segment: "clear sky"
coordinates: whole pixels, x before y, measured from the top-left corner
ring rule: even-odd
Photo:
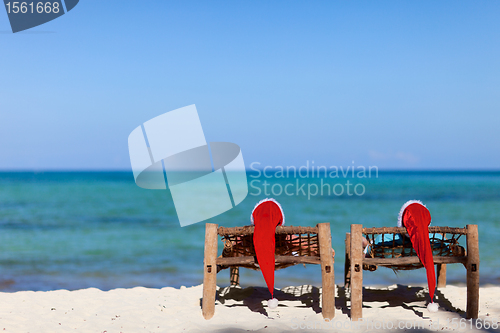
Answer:
[[[317,165],[376,165],[383,169],[500,169],[500,1],[164,1],[82,0],[73,10],[57,19],[24,32],[12,34],[6,12],[0,8],[0,169],[130,170],[127,142],[129,133],[140,124],[162,113],[196,103],[207,141],[229,141],[240,145],[246,165],[255,162],[272,166],[303,165],[312,160]]]

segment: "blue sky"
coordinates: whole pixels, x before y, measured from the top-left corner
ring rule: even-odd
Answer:
[[[375,165],[382,169],[500,169],[500,1],[428,1],[112,1],[82,0],[72,11],[55,20],[21,33],[12,34],[6,12],[0,9],[0,169],[7,170],[97,170],[101,169],[130,170],[127,143],[129,133],[140,124],[162,113],[196,103],[207,141],[228,141],[240,144],[247,167],[253,162],[274,166],[303,165],[312,160],[317,165]]]

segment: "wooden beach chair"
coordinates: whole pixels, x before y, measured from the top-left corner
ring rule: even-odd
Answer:
[[[357,320],[362,318],[362,296],[363,270],[375,271],[379,265],[397,270],[419,269],[423,267],[413,248],[409,238],[402,236],[402,244],[397,244],[395,234],[408,235],[405,227],[363,228],[361,224],[352,224],[350,233],[346,234],[345,247],[345,288],[350,288],[351,312],[351,320]],[[446,286],[446,264],[461,263],[466,267],[467,293],[466,316],[474,319],[478,318],[479,292],[479,264],[478,231],[477,225],[467,225],[466,228],[436,227],[429,227],[429,232],[434,262],[437,266],[437,287],[442,288]],[[385,242],[378,245],[374,242],[376,236],[382,235],[382,239],[386,239],[384,235],[392,234],[392,242]],[[362,239],[364,234],[371,247],[366,258],[363,250]],[[463,235],[466,239],[466,250],[457,242]]]
[[[322,281],[322,313],[324,318],[332,319],[335,314],[334,254],[331,244],[330,223],[321,223],[314,227],[276,226],[275,239],[276,243],[275,252],[275,270],[298,264],[316,264],[321,265]],[[231,285],[239,285],[239,267],[259,270],[253,243],[254,226],[236,227],[230,228],[220,227],[216,224],[206,223],[205,244],[202,312],[205,319],[209,319],[213,316],[215,308],[216,284],[216,274],[221,270],[230,268],[230,277]],[[221,256],[217,257],[218,247],[218,236],[221,236],[224,246]]]

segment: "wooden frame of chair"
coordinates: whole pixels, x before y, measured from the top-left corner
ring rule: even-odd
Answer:
[[[239,266],[255,262],[255,256],[223,257],[217,257],[218,247],[218,235],[222,236],[231,234],[234,235],[244,235],[253,234],[253,227],[244,227],[226,228],[220,227],[216,224],[207,223],[205,235],[204,270],[203,289],[202,312],[205,319],[209,319],[213,317],[215,309],[216,283],[217,265],[230,266],[230,276],[231,284],[239,284]],[[334,270],[334,260],[331,242],[330,223],[320,223],[315,227],[278,226],[276,229],[276,234],[286,234],[291,235],[299,233],[313,233],[318,235],[319,249],[319,256],[294,256],[290,255],[284,256],[276,255],[275,262],[282,264],[316,264],[321,265],[322,283],[322,313],[324,318],[332,319],[335,315],[335,293]]]
[[[362,298],[363,268],[371,270],[370,267],[382,266],[409,265],[421,263],[419,259],[416,255],[395,258],[365,258],[363,251],[362,239],[364,234],[379,234],[396,233],[407,234],[405,227],[381,228],[363,228],[361,224],[351,224],[351,233],[346,233],[345,246],[345,263],[344,280],[346,289],[350,287],[351,293],[351,318],[354,322],[362,317]],[[466,239],[466,253],[462,256],[433,256],[434,262],[437,266],[437,287],[442,288],[446,286],[446,264],[456,263],[460,263],[464,265],[467,271],[466,277],[467,283],[467,292],[466,315],[467,319],[471,318],[478,319],[479,301],[479,267],[478,226],[470,224],[463,228],[437,227],[429,227],[429,233],[437,233],[460,234],[465,235]]]

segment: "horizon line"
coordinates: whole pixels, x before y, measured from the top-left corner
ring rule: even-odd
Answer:
[[[379,172],[500,172],[500,168],[377,168]],[[60,172],[128,172],[132,173],[132,169],[113,169],[101,168],[75,169],[65,168],[57,169],[53,168],[41,169],[30,169],[26,168],[10,169],[4,169],[0,168],[0,173],[29,172],[27,173]],[[250,172],[264,171],[264,168],[246,168],[245,171]],[[307,168],[308,172],[318,172],[317,168]],[[278,170],[269,169],[265,172],[274,173],[281,172]],[[289,168],[294,167],[298,170],[300,167],[292,166],[288,166]],[[343,166],[338,166],[338,168],[345,170]],[[350,166],[345,166],[351,171]],[[372,168],[377,166],[371,166]],[[183,169],[178,171],[184,171]],[[286,169],[282,170],[285,172]]]

